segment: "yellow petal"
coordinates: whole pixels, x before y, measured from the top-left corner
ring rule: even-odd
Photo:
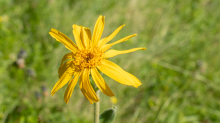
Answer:
[[[62,65],[64,61],[71,59],[73,59],[73,53],[68,53],[64,55],[62,59],[61,64]]]
[[[81,34],[82,38],[81,38],[83,42],[83,43],[86,48],[89,48],[91,43],[91,33],[89,28],[87,28],[83,27],[82,30],[82,36]]]
[[[82,72],[77,72],[74,74],[74,78],[72,79],[71,79],[65,92],[64,99],[64,100],[67,104],[71,96],[77,82],[81,73]]]
[[[144,50],[147,48],[134,48],[132,49],[120,51],[116,50],[111,49],[113,50],[108,50],[104,55],[105,58],[108,58],[113,57],[117,55],[128,53],[133,52],[139,50]]]
[[[85,98],[89,100],[92,105],[93,103],[93,102],[88,96],[85,89],[81,89],[81,91],[85,97]],[[80,80],[80,82],[81,84],[80,83],[80,88],[82,83],[81,82]],[[81,80],[81,78],[79,79]]]
[[[58,76],[60,79],[65,72],[71,74],[73,73],[75,69],[73,67],[73,62],[72,61],[74,60],[70,60],[66,62],[61,66],[60,66],[58,70],[58,74],[59,74]]]
[[[99,47],[100,47],[112,40],[116,35],[122,28],[122,27],[126,25],[123,25],[118,28],[109,36],[104,40],[100,40],[99,43]]]
[[[122,84],[128,85],[131,86],[137,87],[141,85],[141,83],[136,77],[129,73],[125,71],[120,67],[114,63],[110,61],[106,60],[104,60],[103,59],[102,64],[103,65],[97,66],[99,70],[108,76]]]
[[[74,25],[73,26],[73,34],[77,45],[80,50],[83,50],[84,48],[83,41],[81,40],[82,30],[82,26]]]
[[[51,95],[53,95],[61,88],[71,79],[72,75],[66,72],[65,72],[55,85],[52,90],[51,93]]]
[[[81,86],[82,86],[81,80],[81,76],[80,78],[80,87],[81,91],[85,97],[85,98],[89,100],[92,105],[93,103],[93,101],[91,100],[86,92],[86,90],[82,88],[81,90]]]
[[[96,22],[93,33],[92,38],[92,44],[94,48],[98,43],[102,35],[104,28],[105,21],[104,20],[105,17],[100,15]]]
[[[63,74],[72,64],[72,60],[71,60],[73,57],[73,53],[67,53],[67,55],[66,53],[62,59],[60,67],[58,70],[59,78],[63,75]],[[64,62],[65,60],[65,64]]]
[[[135,35],[131,35],[121,39],[113,43],[108,44],[104,45],[101,47],[103,52],[107,50],[112,46],[119,43],[126,41],[131,38],[137,35],[138,34],[133,34]]]
[[[106,38],[102,38],[99,42],[99,43],[104,41],[109,37],[104,37]]]
[[[93,103],[94,102],[98,102],[99,100],[94,90],[91,85],[89,78],[89,73],[90,73],[89,69],[84,69],[84,70],[80,78],[80,88],[85,97],[89,100],[92,105]]]
[[[66,48],[73,52],[77,52],[78,48],[74,42],[67,37],[67,36],[60,32],[55,29],[53,29],[53,27],[49,33],[50,35],[58,41],[64,44]]]
[[[99,73],[97,69],[96,68],[92,68],[91,70],[91,74],[93,79],[95,83],[102,92],[108,96],[114,96],[113,92],[111,90],[107,84]]]
[[[87,34],[89,40],[91,41],[91,32],[89,28],[85,28],[85,30]]]

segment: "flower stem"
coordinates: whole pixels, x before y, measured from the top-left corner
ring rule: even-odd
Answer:
[[[100,112],[99,106],[100,108],[99,102],[95,102],[97,103],[94,103],[94,123],[99,123],[99,110]],[[100,100],[99,95],[99,90],[97,90],[96,93],[97,96]]]

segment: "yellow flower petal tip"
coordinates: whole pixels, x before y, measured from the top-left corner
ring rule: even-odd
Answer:
[[[51,92],[52,97],[55,93],[53,92]]]
[[[79,26],[75,24],[73,24],[72,27],[73,29],[75,26]],[[81,26],[80,25],[80,27],[81,27]]]
[[[135,86],[133,87],[138,88],[140,86]]]
[[[91,104],[98,102],[100,101],[94,90],[90,82],[89,76],[91,75],[94,82],[101,92],[110,97],[113,104],[117,103],[117,98],[114,97],[114,94],[99,72],[99,70],[116,81],[122,84],[130,86],[137,87],[141,85],[141,82],[136,77],[129,73],[125,71],[120,67],[116,64],[106,59],[112,57],[122,54],[133,52],[139,50],[144,50],[147,48],[135,48],[127,50],[120,51],[109,49],[116,44],[124,42],[137,35],[135,34],[125,37],[113,43],[109,43],[118,33],[122,28],[125,24],[117,28],[112,34],[105,38],[101,39],[102,34],[104,29],[105,21],[105,16],[100,15],[95,24],[93,33],[92,35],[89,28],[84,27],[74,24],[72,25],[73,29],[73,34],[75,39],[75,43],[65,35],[52,27],[49,34],[58,41],[65,45],[65,47],[71,51],[71,53],[67,53],[62,59],[60,67],[58,71],[59,76],[59,80],[54,86],[51,92],[52,96],[61,88],[68,83],[68,85],[64,95],[64,99],[65,103],[68,103],[70,99],[77,82],[79,81],[80,88],[84,96],[88,99]]]
[[[69,100],[70,99],[64,99],[65,103],[68,104]]]

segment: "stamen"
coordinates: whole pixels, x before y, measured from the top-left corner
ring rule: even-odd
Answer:
[[[94,49],[88,48],[90,49],[85,49],[77,52],[74,56],[74,60],[73,62],[75,67],[77,67],[79,69],[90,68],[95,67],[101,63],[102,57],[103,52],[99,49],[95,48]]]

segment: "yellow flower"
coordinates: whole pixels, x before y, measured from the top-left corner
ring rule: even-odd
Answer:
[[[141,83],[136,77],[129,73],[125,71],[120,67],[114,63],[108,60],[107,59],[115,56],[121,54],[132,52],[138,50],[144,50],[147,48],[136,48],[128,50],[121,51],[110,49],[113,45],[126,41],[132,37],[136,36],[136,34],[128,36],[117,41],[113,43],[107,43],[113,39],[118,32],[122,29],[123,25],[118,28],[109,36],[100,40],[102,34],[104,29],[104,22],[105,24],[104,16],[99,16],[94,28],[93,34],[91,37],[91,32],[89,28],[81,27],[83,26],[73,25],[73,33],[76,43],[76,44],[66,36],[62,33],[52,28],[49,34],[58,41],[64,44],[66,48],[72,52],[66,54],[63,58],[60,67],[58,71],[59,75],[59,79],[51,91],[51,95],[53,95],[69,81],[64,97],[65,102],[68,103],[73,91],[76,84],[79,79],[80,88],[85,97],[89,100],[92,105],[94,102],[98,102],[99,100],[90,82],[89,77],[90,73],[98,88],[105,94],[110,97],[115,96],[100,74],[98,70],[99,70],[119,83],[131,86],[137,87],[141,85]]]
[[[110,99],[113,104],[116,104],[117,102],[117,98],[115,97],[111,97]]]

